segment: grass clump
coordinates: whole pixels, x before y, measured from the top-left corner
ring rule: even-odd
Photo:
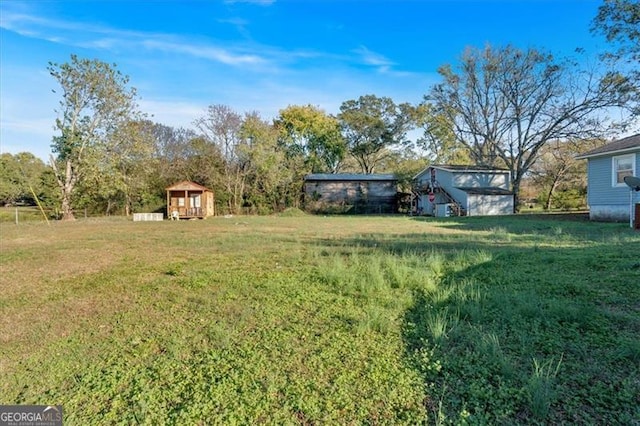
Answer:
[[[527,385],[527,389],[529,394],[530,408],[535,418],[540,419],[546,418],[549,412],[552,403],[554,402],[556,395],[554,388],[554,383],[559,371],[562,361],[562,355],[556,363],[553,358],[541,363],[535,358],[533,358],[533,370]]]
[[[309,214],[299,208],[295,208],[291,207],[287,208],[278,214],[281,217],[303,217],[308,215]]]

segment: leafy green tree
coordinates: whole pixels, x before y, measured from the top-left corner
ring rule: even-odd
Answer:
[[[605,76],[606,79],[624,79],[627,84],[624,88],[631,95],[628,107],[636,116],[640,116],[640,2],[636,0],[605,0],[599,8],[598,13],[592,23],[591,31],[595,33],[603,34],[612,46],[612,50],[605,54],[604,59],[614,61],[614,69]]]
[[[363,173],[368,174],[374,173],[378,164],[388,156],[393,148],[399,148],[407,145],[406,134],[412,127],[414,114],[413,107],[406,103],[396,105],[391,98],[385,97],[380,98],[373,95],[365,95],[356,100],[350,100],[343,103],[340,108],[340,112],[338,116],[349,154],[356,159]]]
[[[315,173],[336,173],[344,157],[346,149],[345,143],[340,132],[340,125],[336,119],[328,115],[322,110],[311,105],[303,106],[292,105],[280,111],[279,116],[274,122],[274,126],[278,129],[280,140],[291,157],[300,157],[307,172]]]
[[[12,204],[19,201],[35,205],[34,194],[37,196],[48,190],[43,183],[43,176],[46,172],[48,168],[43,161],[28,152],[23,152],[14,155],[7,153],[0,154],[0,204],[4,205],[8,204]]]
[[[640,61],[640,3],[636,0],[604,0],[603,4],[599,7],[597,16],[593,19],[592,28],[592,32],[604,34],[608,41],[618,48],[610,54],[620,58],[625,58],[637,66]]]
[[[276,127],[264,120],[256,112],[245,115],[241,134],[245,143],[242,148],[248,162],[248,187],[245,201],[246,206],[259,213],[267,213],[279,211],[289,206],[296,204],[300,196],[302,183],[297,180],[297,174],[295,168],[289,166],[287,152],[279,142],[279,132]]]
[[[513,189],[517,206],[521,181],[536,161],[543,146],[552,140],[579,139],[606,134],[612,123],[607,119],[606,110],[625,107],[628,97],[624,89],[626,80],[615,77],[599,80],[591,73],[582,72],[569,62],[558,62],[551,55],[532,49],[523,51],[513,47],[497,48],[489,46],[483,49],[470,48],[465,51],[458,66],[445,65],[438,70],[444,80],[432,88],[425,99],[434,106],[436,112],[452,123],[456,141],[467,149],[473,162],[480,165],[508,168],[511,172]]]
[[[198,138],[197,133],[189,129],[179,128],[175,128],[158,123],[154,123],[152,127],[152,135],[154,142],[154,148],[153,157],[157,163],[153,176],[154,183],[162,197],[166,187],[182,180],[193,180],[187,164],[190,157],[194,156],[196,150],[192,141]],[[202,185],[207,185],[203,181]]]
[[[135,89],[127,88],[128,78],[120,73],[115,66],[96,60],[81,59],[72,54],[70,62],[62,64],[50,63],[47,69],[60,85],[62,92],[56,127],[61,134],[53,138],[51,163],[61,195],[62,220],[75,220],[73,206],[76,186],[81,180],[92,174],[102,173],[101,167],[108,153],[108,145],[112,140],[113,135],[119,128],[137,117],[135,98]]]
[[[427,153],[433,164],[471,164],[471,160],[467,148],[456,139],[453,124],[450,120],[450,115],[436,112],[434,106],[426,102],[419,105],[415,108],[415,119],[417,127],[423,131],[422,135],[417,141],[417,145]]]
[[[126,216],[130,215],[135,207],[139,206],[149,190],[149,177],[154,166],[152,155],[154,147],[153,132],[153,123],[146,120],[124,122],[113,134],[107,148],[105,167],[109,172],[97,175],[99,178],[95,185],[103,187],[113,195],[108,200],[116,206],[123,209]],[[107,175],[110,179],[104,179]]]
[[[0,155],[0,202],[2,205],[13,204],[24,195],[22,182],[23,178],[18,162],[12,154],[8,153],[4,153]]]
[[[407,147],[401,150],[394,150],[390,152],[380,164],[377,172],[390,174],[394,174],[398,181],[398,191],[408,193],[412,191],[413,179],[418,173],[426,168],[431,163],[428,157],[418,152],[411,147]]]

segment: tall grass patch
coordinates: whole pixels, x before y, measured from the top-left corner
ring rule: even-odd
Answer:
[[[443,423],[519,424],[544,423],[633,424],[639,416],[638,408],[640,383],[628,377],[640,377],[640,364],[634,362],[637,347],[628,339],[640,330],[640,319],[635,308],[640,300],[640,274],[633,265],[640,250],[640,236],[629,231],[609,225],[602,225],[615,231],[605,238],[594,223],[578,228],[566,223],[545,225],[536,223],[537,231],[529,233],[515,224],[498,227],[489,224],[476,230],[489,236],[485,245],[470,236],[468,244],[475,248],[464,247],[446,263],[439,291],[416,299],[407,313],[405,338],[415,354],[413,359],[423,373],[429,398],[436,398],[428,406],[433,418]],[[420,368],[425,350],[431,350],[428,363],[437,358],[439,369]]]

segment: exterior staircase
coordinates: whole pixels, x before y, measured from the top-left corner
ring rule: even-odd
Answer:
[[[466,214],[460,203],[456,200],[441,186],[437,180],[436,180],[424,185],[413,185],[412,190],[412,197],[419,197],[425,194],[433,192],[435,194],[442,194],[446,201],[446,203],[452,205],[452,216],[465,216]]]

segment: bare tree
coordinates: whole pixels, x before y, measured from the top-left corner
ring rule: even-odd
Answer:
[[[523,51],[513,47],[497,48],[489,46],[483,49],[470,48],[465,51],[457,68],[445,64],[439,71],[444,81],[434,86],[424,99],[431,102],[438,114],[442,114],[451,124],[457,141],[468,149],[472,160],[479,165],[509,168],[512,176],[512,188],[518,205],[520,183],[536,160],[542,147],[551,140],[592,138],[604,135],[612,123],[607,116],[608,109],[625,107],[629,93],[625,89],[626,79],[612,74],[601,80],[594,73],[579,71],[576,65],[568,61],[558,62],[550,55],[534,49]]]
[[[244,194],[246,187],[247,161],[240,147],[242,143],[241,132],[243,121],[242,116],[234,111],[230,107],[223,105],[212,105],[207,108],[206,115],[196,120],[194,124],[202,133],[208,142],[218,147],[224,160],[224,169],[223,173],[224,187],[228,197],[228,210],[232,213],[238,213],[241,208]]]
[[[535,184],[543,193],[541,197],[544,201],[546,210],[550,210],[554,204],[556,193],[562,191],[578,190],[580,192],[586,192],[586,162],[574,158],[580,154],[604,144],[604,140],[573,140],[557,140],[550,141],[541,148],[537,160],[532,166],[529,172]]]

